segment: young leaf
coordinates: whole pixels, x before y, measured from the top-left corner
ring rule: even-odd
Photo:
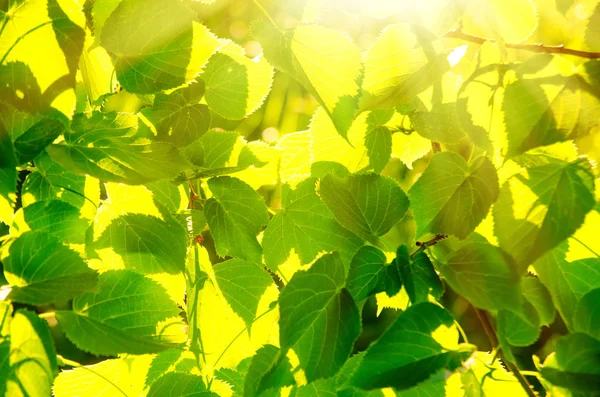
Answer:
[[[166,2],[161,0],[123,0],[106,20],[99,37],[101,45],[112,55],[118,80],[127,91],[135,93],[153,93],[182,85],[192,81],[219,45],[218,39],[202,25],[194,21],[194,14],[183,2],[177,1]]]
[[[271,220],[264,233],[263,242],[266,267],[274,270],[288,258],[292,249],[297,253],[302,264],[311,262],[319,252],[341,250],[340,254],[345,262],[349,263],[355,252],[364,244],[361,239],[338,223],[331,212],[315,192],[315,179],[309,178],[299,184],[295,190],[291,189],[289,185],[284,185],[282,193],[282,211]]]
[[[202,377],[197,375],[180,373],[167,373],[156,381],[152,385],[147,395],[149,397],[157,397],[169,395],[196,397],[203,397],[218,396],[215,393],[210,391],[206,386]]]
[[[485,217],[491,205],[498,198],[498,179],[496,171],[491,162],[485,157],[478,158],[469,166],[465,160],[458,154],[449,152],[442,152],[433,156],[426,170],[408,192],[417,227],[417,238],[427,232],[438,234],[453,234],[462,239],[466,238]]]
[[[419,303],[428,301],[428,296],[432,295],[436,300],[440,298],[443,292],[443,286],[428,256],[423,252],[419,252],[411,259],[408,249],[405,245],[401,245],[397,251],[397,255],[395,260],[402,278],[402,282],[413,305]]]
[[[261,196],[248,185],[238,179],[230,177],[219,177],[208,180],[208,186],[214,196],[205,202],[204,210],[205,216],[214,239],[217,252],[222,257],[233,256],[256,263],[261,263],[262,250],[256,238],[257,233],[268,223],[269,218],[266,206]]]
[[[583,224],[585,215],[595,207],[594,188],[594,179],[589,162],[585,159],[578,159],[570,163],[544,155],[532,155],[523,159],[527,169],[508,180],[502,187],[499,199],[494,208],[494,231],[501,247],[514,257],[522,272],[528,265],[571,235]]]
[[[352,42],[350,38],[339,31],[315,25],[301,25],[290,31],[284,32],[276,29],[266,23],[258,23],[253,25],[253,33],[261,43],[267,59],[277,68],[289,74],[303,85],[316,99],[330,117],[337,131],[342,137],[347,138],[348,131],[357,110],[359,89],[363,70],[360,51]]]
[[[96,272],[89,268],[79,254],[64,245],[54,235],[41,231],[31,231],[23,234],[11,245],[8,256],[3,260],[5,276],[12,286],[12,290],[9,295],[9,299],[34,305],[40,305],[66,301],[85,292],[91,291],[95,289],[98,277]]]
[[[124,270],[106,272],[100,276],[97,292],[84,294],[73,300],[73,311],[58,311],[55,315],[69,339],[82,350],[98,355],[116,355],[122,353],[140,354],[157,352],[178,346],[183,340],[182,324],[176,317],[180,310],[159,284],[139,274]]]
[[[321,179],[319,194],[341,225],[364,238],[372,241],[385,234],[403,217],[408,209],[409,204],[407,196],[397,184],[391,179],[374,174],[360,175],[352,175],[344,179],[330,174]]]
[[[514,265],[509,256],[505,254],[502,250],[487,243],[468,243],[448,256],[439,266],[440,272],[452,288],[468,300],[475,306],[486,310],[511,309],[521,306],[521,294],[519,278]]]
[[[461,361],[466,359],[471,353],[471,349],[466,347],[461,350],[457,350],[442,346],[434,337],[435,331],[453,325],[454,319],[446,310],[432,303],[426,302],[409,307],[406,311],[399,314],[397,318],[377,342],[370,346],[351,380],[351,385],[368,390],[386,387],[392,387],[399,390],[407,389],[422,382],[441,369],[453,370],[461,365]]]
[[[128,114],[106,113],[95,112],[89,117],[82,115],[78,115],[74,118],[71,132],[65,134],[65,144],[51,144],[47,149],[53,160],[66,169],[75,173],[88,174],[106,181],[122,182],[130,184],[140,184],[162,179],[169,179],[175,177],[179,172],[192,166],[176,148],[167,143],[152,143],[137,132],[138,117]]]
[[[273,76],[273,68],[264,58],[256,59],[251,59],[246,56],[243,48],[233,43],[229,43],[211,57],[202,76],[206,84],[206,101],[211,110],[228,119],[241,119],[249,115],[261,106],[271,87]]]
[[[351,296],[345,288],[345,269],[338,253],[323,255],[306,271],[297,271],[282,292],[279,300],[280,308],[280,339],[282,352],[286,352],[293,347],[299,357],[301,366],[304,370],[308,381],[331,376],[337,372],[350,355],[353,344],[360,332],[360,315],[358,309]]]
[[[258,265],[254,263],[239,259],[232,259],[214,265],[214,271],[215,277],[220,288],[232,309],[242,318],[250,329],[251,326],[257,314],[256,313],[260,299],[269,285],[273,283],[271,276],[263,269],[262,265]]]

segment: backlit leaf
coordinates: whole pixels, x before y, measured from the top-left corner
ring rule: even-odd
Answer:
[[[353,344],[360,332],[360,317],[358,309],[351,296],[345,288],[345,269],[338,253],[322,256],[308,270],[296,272],[282,292],[279,300],[280,308],[280,337],[282,353],[294,347],[306,376],[309,381],[333,375],[350,355]]]

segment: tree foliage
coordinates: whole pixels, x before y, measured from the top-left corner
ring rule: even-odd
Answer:
[[[356,396],[600,396],[600,182],[600,2],[540,0],[251,0],[0,0],[0,396]]]

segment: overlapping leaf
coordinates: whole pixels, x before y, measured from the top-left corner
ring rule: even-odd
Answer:
[[[267,267],[274,270],[287,259],[293,249],[300,258],[301,263],[309,263],[322,251],[333,251],[340,250],[343,259],[349,262],[356,251],[363,245],[361,239],[340,225],[335,219],[331,212],[315,192],[315,179],[307,179],[292,190],[288,185],[284,185],[282,195],[282,211],[271,220],[264,233],[263,242],[265,261]]]
[[[55,314],[68,338],[82,350],[99,355],[116,355],[120,353],[142,354],[162,351],[181,344],[185,337],[182,330],[183,325],[177,317],[179,310],[174,302],[169,297],[164,289],[155,282],[139,274],[125,270],[106,272],[100,276],[97,292],[87,293],[74,299],[73,304],[73,311],[59,311]]]
[[[280,337],[282,353],[293,347],[299,357],[300,363],[309,381],[330,376],[339,370],[351,353],[353,344],[360,332],[360,316],[357,306],[349,293],[345,288],[345,269],[338,253],[323,255],[306,271],[297,272],[283,290],[279,299],[280,309]]]
[[[248,185],[238,179],[230,177],[217,177],[209,180],[208,185],[213,195],[205,204],[204,211],[209,227],[214,238],[217,252],[222,257],[233,256],[256,263],[261,263],[262,250],[257,240],[256,236],[263,226],[267,224],[269,219],[266,206],[263,199]]]
[[[525,270],[527,266],[571,235],[583,224],[585,215],[595,207],[594,188],[594,178],[587,159],[578,159],[570,163],[544,155],[533,155],[524,159],[527,170],[511,178],[502,186],[499,199],[494,208],[494,230],[500,244],[517,262],[521,271]]]
[[[192,81],[219,45],[218,39],[202,25],[194,21],[194,14],[183,2],[176,0],[169,1],[153,0],[123,0],[104,22],[100,36],[100,43],[112,55],[118,80],[127,91],[137,93],[151,93],[176,87]]]
[[[167,179],[174,178],[179,172],[192,166],[176,148],[167,143],[155,142],[150,142],[147,137],[138,132],[138,117],[128,114],[106,113],[95,112],[89,118],[85,115],[78,115],[73,119],[72,132],[65,134],[65,143],[51,145],[47,149],[53,160],[68,170],[80,174],[88,174],[106,181],[123,182],[131,184],[139,184],[161,179]]]
[[[89,268],[79,254],[61,243],[58,238],[43,230],[24,233],[11,245],[8,257],[4,259],[4,269],[5,275],[13,287],[9,297],[15,301],[37,305],[66,301],[81,294],[95,289],[97,282],[97,274]]]
[[[496,171],[491,162],[485,157],[478,158],[470,166],[458,153],[444,152],[433,156],[426,170],[409,191],[411,205],[417,225],[417,237],[427,232],[439,234],[453,234],[462,239],[466,238],[485,217],[491,205],[498,196],[498,179]]]

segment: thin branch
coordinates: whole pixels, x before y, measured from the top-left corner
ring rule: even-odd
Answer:
[[[475,312],[488,338],[493,349],[499,352],[501,358],[506,367],[511,371],[526,393],[530,397],[536,397],[536,395],[526,379],[520,371],[517,365],[507,360],[499,348],[499,342],[495,331],[486,312],[483,310],[474,307]]]
[[[448,236],[449,235],[438,234],[431,239],[427,241],[423,242],[417,241],[416,244],[419,248],[414,252],[410,255],[411,260],[417,253],[425,251],[428,248],[435,245],[440,241],[447,238]]]
[[[591,59],[600,59],[600,52],[594,52],[578,50],[566,48],[562,45],[554,46],[539,44],[511,43],[504,43],[504,47],[515,49],[539,53],[543,53],[569,55]],[[443,34],[445,38],[452,38],[467,41],[478,44],[483,44],[486,42],[496,42],[496,39],[490,39],[466,33],[462,31],[461,27]]]

